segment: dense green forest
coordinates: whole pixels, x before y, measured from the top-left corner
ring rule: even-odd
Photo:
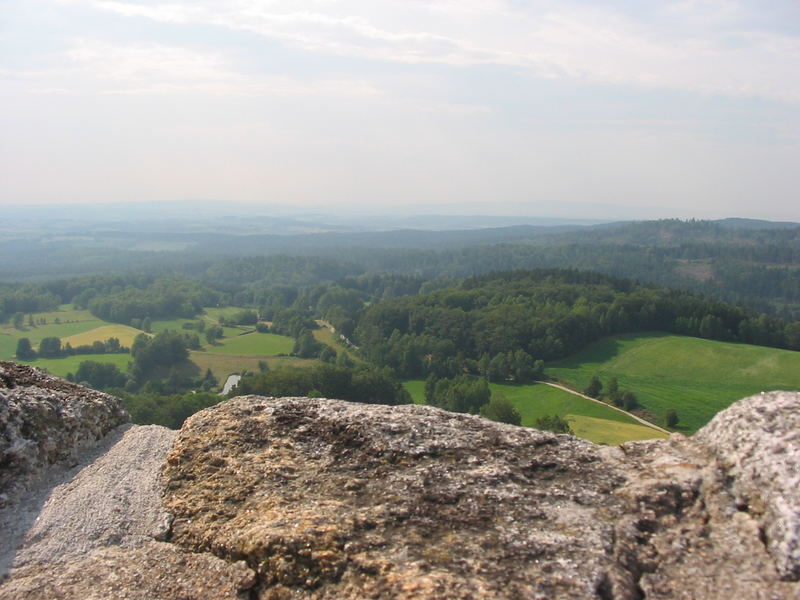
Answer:
[[[234,395],[255,394],[270,396],[303,396],[335,398],[358,402],[388,404],[393,405],[410,403],[410,397],[391,371],[364,365],[350,367],[325,364],[304,368],[285,368],[266,372],[244,378],[235,391]]]
[[[791,320],[800,320],[800,228],[794,224],[774,224],[741,220],[711,221],[665,220],[589,227],[554,228],[519,226],[477,230],[430,232],[408,230],[374,233],[328,233],[276,236],[239,236],[227,234],[140,234],[142,238],[180,245],[181,251],[136,251],[118,247],[98,248],[96,243],[105,243],[115,235],[132,240],[137,234],[109,233],[91,245],[43,240],[0,241],[0,281],[15,282],[38,280],[44,290],[68,303],[78,293],[75,286],[94,290],[103,296],[121,292],[129,285],[143,290],[143,285],[128,280],[143,278],[181,278],[201,281],[219,291],[238,295],[230,301],[253,306],[266,303],[263,296],[278,286],[303,287],[331,281],[391,273],[428,281],[436,279],[457,279],[504,270],[543,268],[577,268],[693,291],[724,301],[745,304],[761,311]],[[0,319],[16,312],[29,312],[48,300],[45,293],[37,293],[37,286],[7,285],[0,287]],[[141,314],[149,298],[138,294],[135,305],[120,310],[119,320]],[[75,275],[99,275],[95,285],[85,285],[92,277],[74,279]],[[111,313],[116,309],[97,301],[98,310]],[[400,287],[388,294],[416,293]],[[57,282],[51,280],[66,275],[74,277]],[[121,309],[120,297],[110,303]]]
[[[429,403],[456,409],[513,417],[505,403],[486,394],[487,382],[524,384],[546,377],[545,362],[566,357],[605,337],[625,333],[658,331],[800,351],[800,228],[790,224],[670,220],[583,228],[497,228],[480,232],[394,232],[390,235],[356,235],[357,243],[345,245],[346,235],[262,236],[196,236],[191,250],[150,252],[112,248],[108,252],[57,243],[22,242],[0,261],[0,303],[0,320],[17,330],[17,357],[30,360],[92,354],[70,378],[124,395],[134,414],[172,421],[210,399],[188,397],[187,393],[212,390],[220,383],[209,370],[192,365],[189,353],[215,347],[232,326],[294,339],[291,355],[317,366],[269,369],[246,373],[237,393],[321,395],[392,404],[408,401],[397,378],[428,379]],[[98,355],[129,352],[115,337],[75,347],[52,336],[36,340],[38,348],[23,334],[64,303],[87,311],[100,321],[120,324],[132,341],[128,366],[95,362]],[[334,328],[339,345],[320,342],[318,322]],[[173,320],[178,328],[148,335],[155,320]],[[12,281],[31,257],[37,264],[27,281]],[[76,267],[81,277],[54,277],[66,260]],[[289,253],[271,254],[275,248],[286,251],[292,239],[308,242]],[[209,320],[203,313],[228,306],[237,308]],[[22,250],[31,252],[5,271]]]
[[[376,364],[393,367],[404,377],[418,377],[434,373],[438,376],[452,376],[465,371],[477,373],[495,380],[518,377],[519,370],[537,372],[536,361],[557,359],[577,351],[591,342],[613,334],[657,330],[719,340],[733,340],[762,345],[800,349],[800,322],[787,323],[780,319],[686,292],[575,270],[537,270],[504,272],[470,278],[458,286],[431,293],[398,298],[372,304],[359,315],[353,338],[365,355]]]

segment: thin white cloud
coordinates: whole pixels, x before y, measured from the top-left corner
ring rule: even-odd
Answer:
[[[59,68],[36,71],[24,71],[4,70],[0,75],[11,79],[16,78],[32,86],[29,91],[33,93],[48,94],[90,91],[103,94],[124,95],[158,95],[197,94],[215,96],[342,96],[372,97],[381,95],[381,91],[364,79],[329,78],[305,80],[282,75],[266,74],[248,76],[235,70],[226,55],[216,52],[200,52],[177,46],[153,43],[123,44],[112,44],[93,39],[84,38],[72,41],[68,50],[64,54],[68,62]]]
[[[364,78],[300,78],[269,73],[247,74],[237,71],[233,61],[223,52],[200,52],[177,46],[153,43],[115,44],[88,38],[71,40],[68,50],[63,53],[68,62],[59,68],[27,71],[0,69],[0,78],[22,81],[29,93],[40,95],[58,95],[82,93],[95,93],[108,96],[158,96],[177,95],[231,97],[303,97],[346,98],[366,100],[380,98],[384,102],[416,112],[448,114],[455,117],[484,116],[492,111],[486,106],[465,103],[390,97],[376,84]]]
[[[800,39],[781,33],[747,30],[740,3],[727,0],[684,0],[666,5],[662,12],[673,15],[673,26],[666,28],[611,12],[579,6],[542,10],[517,8],[502,0],[438,1],[386,0],[368,3],[358,0],[303,2],[304,10],[297,10],[298,2],[246,0],[136,3],[122,0],[89,0],[94,7],[128,17],[142,17],[163,23],[208,25],[254,33],[318,53],[402,63],[434,63],[457,66],[495,64],[522,67],[539,76],[576,78],[596,82],[716,94],[756,96],[793,102],[800,102]],[[725,31],[718,31],[715,25],[725,24]]]

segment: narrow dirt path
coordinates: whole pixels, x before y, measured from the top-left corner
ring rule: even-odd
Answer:
[[[583,398],[591,401],[624,414],[642,424],[643,425],[669,435],[671,434],[671,432],[633,414],[620,408],[605,403],[597,399],[571,389],[559,384],[538,380],[534,383],[544,384]]]

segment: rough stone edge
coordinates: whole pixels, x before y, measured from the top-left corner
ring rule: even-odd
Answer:
[[[4,489],[0,490],[0,509],[19,503],[25,494],[44,485],[58,474],[71,468],[106,444],[107,437],[117,432],[122,433],[130,424],[130,416],[119,398],[65,380],[33,366],[6,361],[0,361],[0,400],[6,402],[4,391],[12,392],[24,388],[65,395],[74,392],[92,399],[105,401],[109,407],[109,418],[108,427],[103,428],[100,435],[96,437],[86,437],[67,448],[62,448],[58,460],[37,460],[30,470]]]
[[[760,393],[740,400],[718,414],[690,439],[706,448],[710,459],[725,476],[727,484],[740,509],[746,511],[759,522],[765,544],[782,579],[788,581],[800,581],[800,483],[800,392],[773,391]]]

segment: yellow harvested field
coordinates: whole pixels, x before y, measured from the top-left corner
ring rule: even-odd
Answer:
[[[206,352],[190,351],[190,361],[197,365],[201,375],[208,369],[220,380],[220,384],[224,383],[228,375],[246,370],[256,373],[260,371],[258,365],[260,360],[266,361],[271,370],[283,366],[306,366],[310,364],[318,364],[319,361],[312,359],[304,359],[293,357],[263,357],[244,355],[229,355]]]
[[[657,438],[667,438],[667,435],[654,429],[642,425],[625,423],[581,415],[567,414],[566,419],[576,436],[599,443],[614,445],[633,440],[641,440]]]
[[[130,347],[135,339],[143,331],[124,325],[105,325],[83,333],[73,335],[62,339],[62,344],[69,343],[74,347],[91,344],[95,341],[105,341],[110,338],[114,337],[119,339],[121,345]]]

